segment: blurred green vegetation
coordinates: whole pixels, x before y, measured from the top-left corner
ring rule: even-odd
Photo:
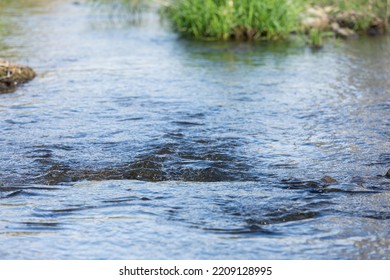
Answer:
[[[340,13],[353,11],[357,16],[352,20],[354,21],[350,28],[356,31],[363,31],[369,27],[375,17],[388,18],[390,1],[386,0],[321,0],[317,1],[309,0],[208,0],[201,1],[197,0],[171,0],[165,10],[165,14],[172,23],[173,28],[178,32],[199,39],[230,39],[234,38],[239,39],[274,39],[285,38],[292,32],[301,33],[304,29],[302,25],[302,18],[306,9],[310,6],[332,6],[332,11],[330,16],[335,16]],[[317,31],[313,31],[312,36],[318,40],[321,36]]]
[[[173,0],[166,10],[166,14],[173,24],[175,30],[181,33],[187,34],[196,38],[227,39],[231,38],[242,39],[261,39],[259,38],[272,39],[285,38],[293,31],[299,30],[300,26],[300,15],[303,11],[304,7],[301,1],[269,0],[258,1],[254,0],[206,0],[202,1],[196,0]]]

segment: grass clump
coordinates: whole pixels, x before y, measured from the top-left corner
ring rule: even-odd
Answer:
[[[247,39],[251,40],[260,39],[274,39],[285,38],[293,31],[297,31],[300,27],[300,15],[303,10],[303,6],[302,1],[276,0],[206,0],[202,1],[196,0],[172,0],[165,10],[166,14],[173,24],[175,30],[185,35],[199,39]]]

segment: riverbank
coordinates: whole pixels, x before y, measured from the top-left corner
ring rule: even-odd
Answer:
[[[17,65],[19,64],[14,64],[4,60],[0,60],[0,94],[3,93],[13,92],[19,84],[25,83],[35,78],[36,75],[33,69],[27,66]]]

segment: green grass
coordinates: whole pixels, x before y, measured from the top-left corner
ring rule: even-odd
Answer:
[[[358,32],[365,33],[375,17],[385,18],[389,18],[390,0],[297,0],[192,0],[168,0],[168,5],[165,9],[165,14],[172,24],[174,30],[184,35],[198,39],[224,40],[233,39],[247,39],[251,40],[264,39],[275,39],[286,38],[292,32],[300,33],[302,30],[302,14],[309,5],[327,6],[329,5],[333,7],[333,12],[332,16],[345,12],[353,11],[358,13],[357,19],[352,20],[346,23],[348,27]],[[309,32],[310,41],[321,41],[321,35],[314,30]]]
[[[273,39],[286,38],[292,31],[296,31],[300,29],[300,15],[304,7],[302,1],[276,0],[200,0],[171,0],[171,4],[166,8],[165,13],[172,23],[175,30],[183,34],[199,39],[220,39],[225,40],[233,38],[238,39]]]

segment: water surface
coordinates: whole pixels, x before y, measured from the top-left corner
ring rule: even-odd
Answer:
[[[6,26],[14,26],[0,41],[1,57],[33,66],[39,75],[34,81],[21,87],[16,93],[0,95],[0,258],[5,259],[390,259],[390,180],[383,176],[390,166],[390,41],[389,37],[354,40],[330,45],[317,52],[296,43],[238,43],[196,42],[180,39],[160,23],[157,14],[149,13],[140,21],[130,17],[114,17],[111,11],[72,1],[31,1],[22,8],[17,2],[1,8],[1,16]],[[331,185],[320,180],[325,175],[334,177],[338,182]]]

